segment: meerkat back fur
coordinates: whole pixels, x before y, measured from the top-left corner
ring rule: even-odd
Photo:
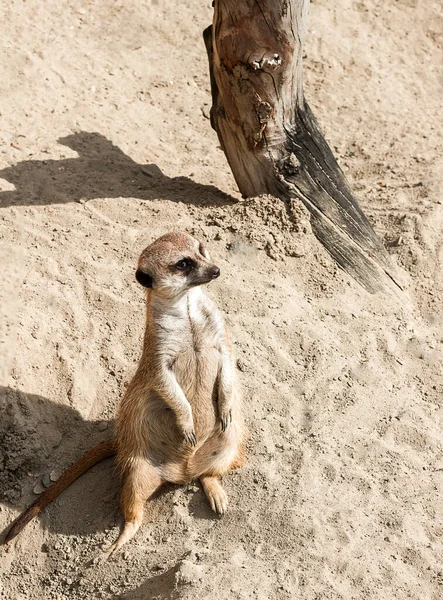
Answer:
[[[219,268],[212,263],[204,245],[186,233],[168,233],[155,241],[141,253],[136,274],[137,281],[146,288],[146,325],[141,358],[135,374],[128,386],[117,411],[116,438],[94,448],[68,469],[62,477],[16,520],[5,541],[9,541],[37,514],[75,479],[99,460],[115,453],[123,476],[121,503],[125,524],[119,538],[109,549],[112,553],[133,537],[142,523],[145,502],[165,482],[183,484],[199,478],[212,510],[222,515],[227,509],[227,496],[220,482],[220,477],[243,462],[242,450],[245,433],[229,335],[221,315],[213,301],[204,292],[201,287],[221,275]]]

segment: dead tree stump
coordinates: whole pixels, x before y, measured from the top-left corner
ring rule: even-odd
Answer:
[[[313,231],[339,265],[371,293],[397,287],[393,267],[388,254],[359,206],[304,97],[302,81],[302,51],[309,0],[214,0],[214,23],[204,31],[204,38],[209,60],[212,96],[211,123],[217,134],[243,197],[271,194],[286,202],[292,198],[299,198],[310,211]]]

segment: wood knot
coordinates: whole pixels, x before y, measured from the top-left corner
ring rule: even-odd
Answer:
[[[290,154],[286,156],[280,161],[279,166],[280,171],[287,177],[294,176],[300,171],[301,163],[297,157],[294,153],[290,153]]]
[[[262,125],[264,123],[266,124],[271,116],[273,111],[272,107],[269,103],[264,101],[260,101],[256,107],[256,111],[259,121]]]
[[[260,125],[259,130],[254,133],[254,146],[261,141],[263,137],[263,133],[266,128],[267,124],[273,113],[273,109],[271,105],[267,102],[260,100],[259,99],[255,106],[255,110]]]

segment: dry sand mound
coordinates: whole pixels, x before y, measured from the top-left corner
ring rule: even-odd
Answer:
[[[0,128],[0,238],[3,274],[0,338],[3,353],[0,395],[0,531],[54,477],[87,448],[111,435],[115,407],[138,359],[143,329],[143,292],[133,279],[138,252],[155,237],[171,229],[184,229],[205,239],[223,276],[208,289],[225,313],[232,330],[250,433],[248,466],[224,478],[231,509],[223,519],[214,518],[198,486],[170,487],[152,502],[144,526],[130,544],[109,562],[98,562],[100,544],[115,539],[120,522],[118,503],[119,479],[111,460],[97,466],[69,489],[9,547],[0,551],[0,596],[1,600],[48,599],[292,599],[441,599],[442,593],[443,518],[442,375],[443,210],[441,112],[443,11],[438,3],[421,0],[313,1],[306,50],[306,94],[364,208],[404,274],[408,289],[400,299],[369,295],[337,269],[312,235],[305,211],[295,203],[287,209],[269,197],[241,201],[207,117],[211,97],[201,32],[211,19],[210,3],[105,0],[74,3],[12,0],[2,5]]]

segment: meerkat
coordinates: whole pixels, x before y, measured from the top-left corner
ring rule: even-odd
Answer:
[[[17,535],[23,527],[80,475],[104,458],[115,455],[123,477],[121,498],[124,526],[117,540],[107,551],[114,552],[134,536],[142,523],[145,503],[164,482],[183,484],[199,479],[213,512],[223,515],[227,507],[227,496],[220,482],[220,477],[243,463],[243,448],[245,433],[229,335],[222,317],[215,304],[203,291],[202,286],[219,277],[220,269],[212,262],[204,245],[187,233],[168,233],[155,241],[142,252],[136,272],[136,280],[146,288],[146,325],[141,358],[135,374],[125,392],[117,412],[116,437],[93,448],[73,465],[16,520],[6,536],[5,544]]]

